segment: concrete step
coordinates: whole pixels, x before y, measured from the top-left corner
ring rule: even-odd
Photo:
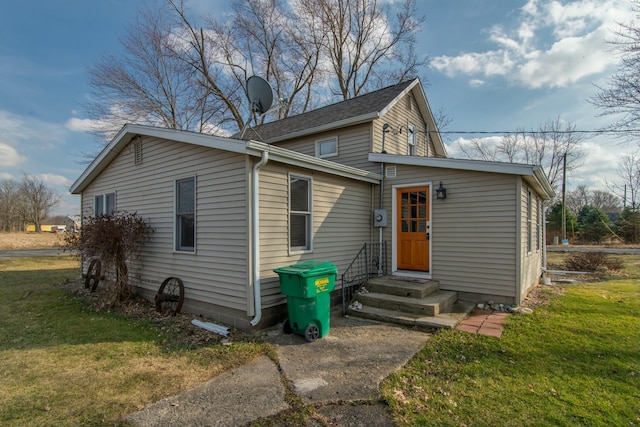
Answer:
[[[407,279],[393,278],[389,276],[381,276],[383,277],[369,279],[365,286],[370,292],[416,298],[420,299],[425,297],[439,289],[439,282],[430,280],[418,279]]]
[[[375,292],[363,293],[356,295],[354,299],[366,306],[373,307],[425,316],[435,316],[445,311],[455,303],[457,299],[456,292],[439,290],[419,299],[412,297],[393,295]]]
[[[442,328],[449,329],[453,328],[469,314],[476,304],[457,301],[446,311],[441,313],[436,316],[427,316],[414,313],[410,313],[363,305],[360,310],[348,310],[347,314],[352,316],[370,319],[389,323],[393,323],[408,326],[430,328]]]

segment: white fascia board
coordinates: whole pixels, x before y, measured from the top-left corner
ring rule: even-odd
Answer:
[[[295,138],[306,136],[344,127],[349,126],[370,122],[380,117],[379,112],[374,112],[342,120],[336,121],[323,125],[311,128],[307,128],[302,130],[273,138],[269,140],[270,143],[274,143]]]
[[[254,141],[246,141],[247,149],[245,153],[258,157],[266,150],[269,154],[270,161],[275,161],[281,163],[335,175],[366,182],[375,184],[379,184],[382,178],[382,175],[323,159],[318,158],[265,143]]]
[[[140,125],[126,124],[102,150],[69,189],[72,194],[79,194],[119,153],[131,140],[137,136],[144,136],[160,138],[175,141],[233,152],[238,153],[246,153],[244,141],[187,131]]]
[[[417,91],[417,95],[413,94],[418,104],[423,117],[428,126],[433,125],[434,129],[427,132],[430,134],[435,134],[434,141],[434,146],[437,154],[442,157],[447,157],[446,148],[437,129],[437,125],[423,88],[418,77],[412,83],[405,88],[396,98],[380,111],[380,117],[384,116],[388,111],[410,92]]]
[[[537,166],[513,163],[493,162],[463,159],[407,156],[399,155],[389,155],[374,153],[369,153],[368,160],[373,162],[441,168],[446,169],[462,170],[503,174],[517,175],[521,176],[541,194],[545,198],[552,198],[555,194],[541,168]]]

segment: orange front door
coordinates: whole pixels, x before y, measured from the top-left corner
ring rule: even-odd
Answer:
[[[397,266],[398,270],[430,271],[429,259],[430,217],[429,195],[431,190],[429,186],[414,187],[397,189],[396,223],[397,229]]]

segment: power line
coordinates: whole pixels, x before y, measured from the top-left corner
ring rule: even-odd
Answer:
[[[562,131],[544,130],[516,131],[433,131],[440,134],[508,134],[506,135],[513,134],[572,134],[576,133],[583,134],[608,134],[631,133],[640,133],[640,129],[623,129],[619,130],[566,130]]]

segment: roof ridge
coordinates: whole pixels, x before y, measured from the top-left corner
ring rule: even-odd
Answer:
[[[350,117],[356,117],[383,110],[390,102],[416,79],[409,79],[346,100],[333,103],[302,113],[247,128],[244,139],[252,139],[246,134],[253,134],[253,137],[257,137],[266,141],[286,135],[304,129],[311,129],[317,126],[337,122]],[[387,92],[394,95],[390,97],[383,96]],[[345,110],[338,114],[332,115],[338,110]],[[232,138],[240,138],[238,132]],[[376,96],[381,98],[376,102]]]

